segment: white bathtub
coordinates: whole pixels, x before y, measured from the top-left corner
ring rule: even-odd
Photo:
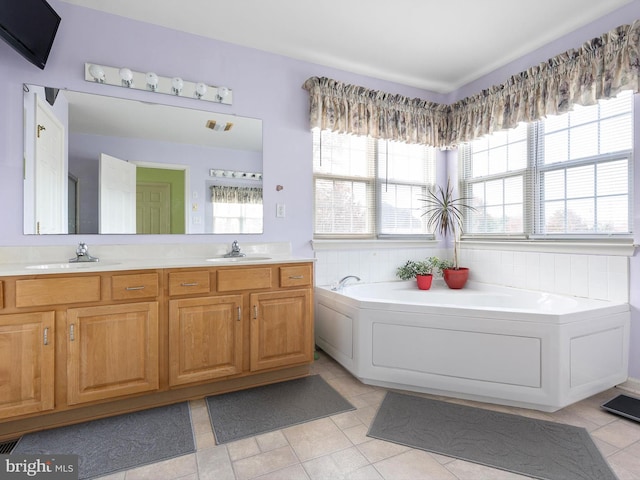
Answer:
[[[470,282],[463,290],[450,290],[437,281],[429,291],[421,291],[411,281],[349,285],[339,293],[322,286],[315,289],[316,344],[362,381],[369,384],[471,399],[548,411],[554,411],[627,380],[630,313],[628,304],[557,295]]]

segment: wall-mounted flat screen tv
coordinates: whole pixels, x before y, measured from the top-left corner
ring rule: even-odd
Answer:
[[[61,18],[45,0],[0,0],[0,36],[10,45],[32,63],[42,69],[45,67]]]

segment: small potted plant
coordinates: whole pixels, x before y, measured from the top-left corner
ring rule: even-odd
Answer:
[[[438,259],[435,257],[431,257],[423,261],[415,261],[409,260],[401,267],[397,268],[396,275],[403,280],[409,280],[415,278],[419,289],[424,290],[430,289],[433,277],[432,273],[434,268],[438,265]]]
[[[438,186],[435,192],[429,191],[428,195],[421,200],[425,202],[423,215],[427,217],[428,227],[433,227],[442,235],[453,239],[453,262],[449,265],[444,261],[440,263],[439,267],[442,271],[444,280],[448,287],[454,289],[462,289],[468,280],[469,268],[458,266],[458,246],[463,227],[464,213],[469,210],[476,210],[466,202],[470,199],[463,197],[454,198],[453,189],[448,178],[446,188]]]

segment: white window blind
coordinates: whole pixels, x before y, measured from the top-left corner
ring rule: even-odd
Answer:
[[[433,185],[435,177],[435,150],[421,145],[410,145],[399,142],[389,142],[365,137],[314,130],[313,145],[315,202],[314,237],[319,238],[371,238],[387,236],[428,235],[425,222],[421,215],[420,200]]]
[[[586,107],[577,106],[573,111],[563,115],[548,118],[539,123],[539,146],[536,157],[536,165],[538,174],[537,205],[534,228],[535,233],[542,235],[567,234],[627,234],[631,232],[629,187],[633,128],[632,115],[632,95],[628,90],[614,99],[602,101],[597,105]]]
[[[502,131],[475,141],[461,148],[463,160],[463,178],[466,182],[465,195],[476,210],[467,214],[465,232],[479,234],[524,235],[526,219],[525,201],[528,170],[529,147],[527,142],[529,129],[525,123],[510,131]]]
[[[475,235],[489,235],[543,237],[631,234],[630,209],[631,202],[630,189],[633,127],[631,92],[624,92],[614,99],[601,101],[596,105],[576,108],[571,112],[491,135],[462,146],[459,151],[462,164],[461,186],[477,210],[467,216],[465,233]]]

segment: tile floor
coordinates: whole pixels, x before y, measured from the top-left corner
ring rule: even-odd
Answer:
[[[197,443],[197,453],[103,477],[100,480],[319,480],[349,479],[358,480],[511,480],[529,478],[523,476],[366,437],[368,428],[385,393],[385,389],[362,384],[329,357],[320,352],[320,356],[311,369],[320,375],[355,406],[357,410],[223,445],[215,444],[204,400],[191,402],[193,425]],[[570,424],[586,428],[620,480],[640,479],[640,424],[605,412],[598,406],[622,392],[613,389],[551,414],[528,410],[457,400],[453,401]]]

